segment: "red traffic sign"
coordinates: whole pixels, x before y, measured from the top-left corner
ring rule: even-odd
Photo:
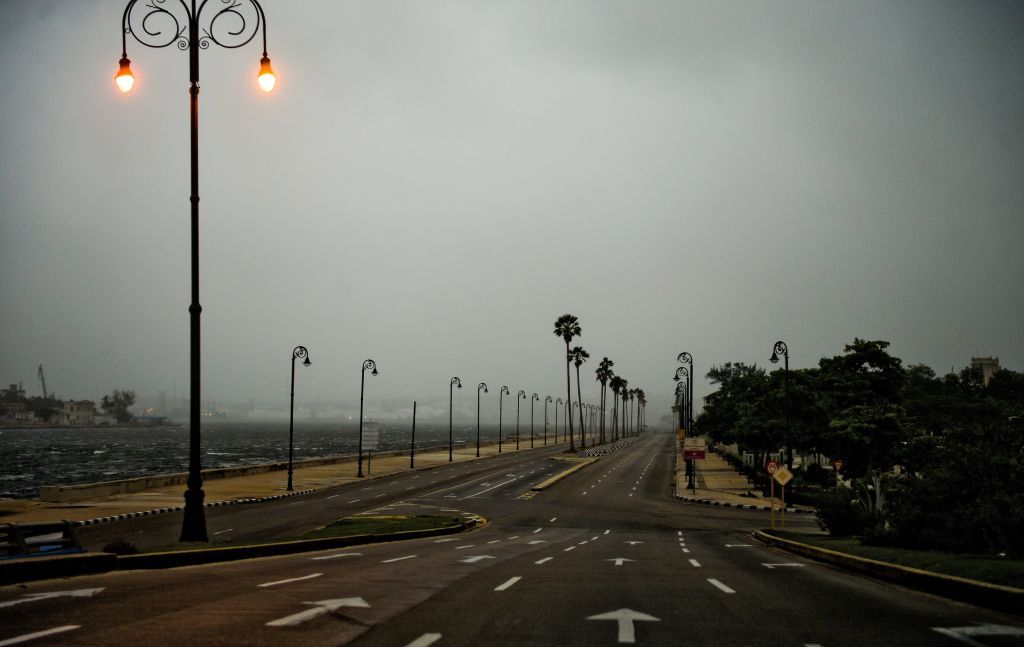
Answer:
[[[769,475],[773,475],[778,470],[779,466],[778,462],[774,460],[770,460],[766,466],[766,470]]]
[[[845,462],[839,459],[837,459],[833,461],[833,465],[835,469],[837,472],[841,470]]]
[[[706,451],[701,450],[684,449],[684,459],[689,460],[706,460]]]

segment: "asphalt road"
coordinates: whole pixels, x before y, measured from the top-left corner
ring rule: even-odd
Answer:
[[[463,535],[161,571],[123,572],[0,588],[0,647],[20,637],[54,631],[28,640],[28,644],[93,645],[435,645],[823,645],[1024,645],[1024,621],[885,584],[761,546],[749,539],[749,530],[766,525],[765,513],[684,504],[671,499],[672,436],[652,435],[571,475],[547,491],[534,495],[529,489],[558,463],[537,450],[450,468],[394,477],[377,505],[394,508],[408,504],[488,517],[487,526]],[[339,491],[330,491],[296,506],[288,499],[260,507],[275,529],[291,524],[322,525],[310,518],[350,513]],[[436,483],[418,484],[427,475],[439,477]],[[814,521],[790,516],[788,525]]]

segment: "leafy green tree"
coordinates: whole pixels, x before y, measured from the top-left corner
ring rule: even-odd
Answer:
[[[120,390],[114,389],[111,394],[102,396],[101,403],[101,407],[107,414],[115,416],[118,423],[125,423],[133,421],[135,417],[127,410],[135,403],[136,397],[135,392],[130,390]]]
[[[575,365],[577,374],[577,385],[579,408],[578,406],[581,449],[585,449],[585,437],[583,403],[581,398],[580,379],[579,373],[580,367],[589,357],[589,353],[580,346],[576,346],[571,349],[569,356]]]
[[[566,345],[567,402],[569,407],[569,429],[570,451],[575,453],[573,426],[573,422],[571,412],[571,389],[570,366],[571,359],[569,346],[574,337],[581,336],[581,327],[576,316],[569,314],[564,314],[556,320],[554,330],[555,335],[562,338]]]

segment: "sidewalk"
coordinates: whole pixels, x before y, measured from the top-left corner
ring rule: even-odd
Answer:
[[[356,477],[356,457],[342,459],[335,463],[308,467],[297,466],[293,473],[293,492],[287,492],[287,471],[283,470],[219,479],[206,480],[203,485],[206,505],[222,505],[295,495],[353,482],[375,478],[409,470],[409,455],[375,457],[368,463],[364,453],[363,468],[365,476],[361,479]],[[173,485],[136,492],[100,497],[72,503],[49,503],[36,500],[12,499],[0,500],[0,523],[25,523],[67,520],[83,522],[122,515],[152,511],[169,512],[183,505],[184,485]],[[448,449],[444,448],[415,454],[415,470],[428,469],[448,463]],[[454,448],[453,463],[476,460],[475,445]],[[480,458],[498,455],[498,444],[481,444]],[[516,452],[514,442],[503,444],[503,453]],[[528,443],[521,443],[522,451],[529,451]],[[545,447],[538,442],[535,449]]]

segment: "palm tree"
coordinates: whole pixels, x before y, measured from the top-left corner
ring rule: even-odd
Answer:
[[[628,388],[628,381],[623,378],[620,389],[622,402],[622,418],[621,433],[622,437],[627,437],[627,427],[626,423],[627,419],[627,404],[630,395],[630,391]]]
[[[641,423],[643,414],[643,409],[646,403],[646,396],[644,390],[639,388],[636,390],[637,408],[636,412],[637,420],[637,434],[639,435],[643,428]]]
[[[567,402],[571,402],[571,393],[570,362],[571,361],[569,345],[574,337],[581,336],[581,328],[577,317],[570,314],[564,314],[555,321],[554,334],[564,340],[566,345],[566,365],[567,387]],[[575,448],[573,438],[572,417],[569,415],[569,429],[570,451],[575,453]]]
[[[619,427],[618,422],[618,410],[619,393],[623,386],[624,380],[617,375],[613,375],[609,381],[609,385],[613,393],[612,428],[612,441],[618,440]]]
[[[575,365],[577,374],[577,387],[579,407],[579,423],[581,435],[580,434],[581,449],[585,449],[585,437],[583,411],[584,405],[582,402],[581,394],[579,373],[581,364],[585,362],[589,357],[589,353],[579,346],[575,346],[570,352],[570,357],[573,361]]]
[[[601,413],[600,432],[600,443],[605,444],[605,429],[604,414],[606,403],[606,396],[607,382],[615,375],[610,368],[615,364],[608,357],[604,357],[595,372],[597,381],[601,382],[600,409]]]

